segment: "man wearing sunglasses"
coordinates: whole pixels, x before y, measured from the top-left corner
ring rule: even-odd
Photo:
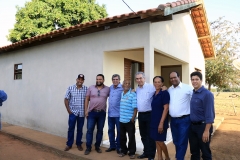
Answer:
[[[95,126],[96,124],[97,126],[97,131],[96,138],[95,149],[98,153],[102,153],[102,151],[100,148],[101,140],[102,142],[104,123],[105,125],[106,111],[106,102],[109,95],[110,90],[109,87],[105,86],[104,83],[104,75],[100,74],[99,73],[96,77],[96,85],[94,85],[90,86],[87,92],[85,102],[85,116],[87,119],[87,126],[86,143],[86,147],[87,147],[84,154],[87,155],[91,152],[93,138],[93,134]]]

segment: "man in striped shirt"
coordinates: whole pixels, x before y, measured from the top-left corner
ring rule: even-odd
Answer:
[[[72,146],[74,139],[74,132],[76,123],[77,121],[77,129],[76,144],[79,151],[82,151],[83,149],[81,145],[82,143],[82,134],[83,136],[82,130],[84,123],[84,115],[85,117],[84,107],[85,99],[87,91],[87,87],[83,85],[84,81],[84,76],[83,74],[79,74],[76,80],[76,84],[73,85],[69,87],[68,88],[66,92],[65,98],[64,100],[65,106],[69,115],[68,126],[69,124],[68,133],[68,139],[66,143],[66,147],[65,147],[64,151],[67,151],[72,148]]]
[[[120,103],[120,138],[121,152],[119,156],[122,157],[126,155],[127,154],[127,152],[131,159],[134,159],[135,157],[136,148],[135,133],[135,120],[137,112],[137,100],[136,93],[131,91],[130,87],[131,85],[129,80],[124,80],[123,83],[123,90]],[[126,133],[128,133],[128,140],[129,138],[128,144],[128,148],[126,145],[127,140]]]

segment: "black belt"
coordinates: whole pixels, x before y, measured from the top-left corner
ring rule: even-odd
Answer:
[[[200,121],[196,122],[191,122],[192,125],[198,125],[205,124],[205,121]]]
[[[97,112],[106,112],[104,110],[100,109],[94,109],[90,111]]]
[[[181,119],[189,116],[190,114],[186,115],[183,115],[179,117],[170,117],[172,118]]]
[[[148,111],[144,112],[138,112],[141,114],[147,114],[151,113],[151,111]]]

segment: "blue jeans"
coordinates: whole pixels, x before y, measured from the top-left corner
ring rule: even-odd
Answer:
[[[190,120],[190,116],[186,116],[188,117],[180,118],[171,118],[171,125],[170,123],[172,135],[174,146],[175,144],[176,153],[175,158],[178,160],[184,160],[184,159],[188,145],[189,134],[190,124],[191,124]]]
[[[72,146],[74,139],[74,132],[76,124],[77,121],[77,131],[76,144],[77,146],[82,144],[82,137],[83,133],[82,130],[84,123],[84,117],[75,116],[72,112],[72,114],[69,114],[69,118],[68,123],[69,126],[68,131],[68,139],[66,143],[67,146],[72,147]]]
[[[86,143],[86,147],[89,149],[93,148],[91,147],[93,139],[93,133],[96,123],[97,125],[97,130],[96,139],[95,148],[101,147],[100,146],[102,140],[103,134],[104,123],[105,125],[106,112],[102,111],[103,112],[96,112],[92,111],[88,113],[87,122],[87,126]]]
[[[190,133],[189,140],[191,156],[191,160],[200,160],[200,149],[202,153],[202,159],[205,160],[212,160],[212,156],[211,152],[210,147],[211,134],[213,130],[213,127],[210,128],[209,133],[209,142],[204,143],[202,140],[202,136],[205,129],[206,124],[202,123],[204,124],[197,125],[193,125],[193,123],[190,128]]]
[[[120,149],[120,126],[119,117],[108,117],[108,132],[110,144],[110,148],[119,149]],[[115,124],[116,126],[117,132],[117,136],[115,140]]]

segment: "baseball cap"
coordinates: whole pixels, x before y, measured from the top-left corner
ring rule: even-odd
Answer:
[[[85,79],[83,74],[79,74],[77,78],[80,79],[78,78],[82,78],[84,80]]]

